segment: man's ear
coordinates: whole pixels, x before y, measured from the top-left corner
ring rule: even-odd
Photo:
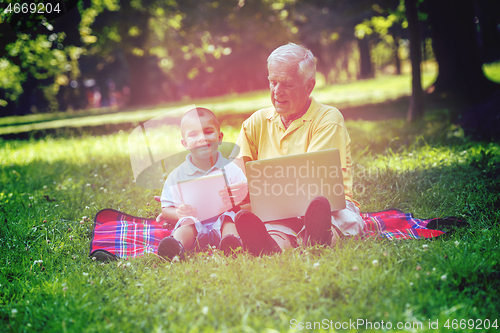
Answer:
[[[219,136],[219,144],[221,144],[223,139],[224,134],[222,133],[224,132],[220,131]]]
[[[315,78],[311,78],[311,80],[310,78],[306,84],[306,90],[309,96],[311,94],[315,86],[316,80],[315,82]]]
[[[183,139],[181,139],[181,144],[185,147],[183,148],[188,149],[187,142]]]

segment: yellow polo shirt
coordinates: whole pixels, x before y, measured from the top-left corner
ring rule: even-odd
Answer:
[[[344,184],[344,188],[346,199],[360,206],[353,198],[353,191],[352,162],[350,148],[350,138],[345,126],[343,117],[339,110],[333,107],[321,104],[311,97],[311,103],[306,113],[300,118],[293,121],[286,130],[280,116],[273,107],[262,109],[257,111],[244,121],[236,143],[240,148],[238,158],[245,156],[253,160],[263,159],[322,150],[333,148],[338,148],[340,152]]]

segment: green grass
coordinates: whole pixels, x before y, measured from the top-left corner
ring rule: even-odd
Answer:
[[[185,262],[169,264],[152,255],[105,265],[93,262],[88,256],[92,222],[87,220],[102,208],[113,208],[144,217],[155,216],[159,209],[152,198],[158,191],[141,189],[133,181],[127,147],[128,133],[122,132],[104,136],[58,137],[24,141],[0,140],[0,206],[2,227],[0,231],[0,331],[18,332],[297,332],[292,324],[302,322],[365,320],[374,323],[421,322],[423,327],[414,331],[429,331],[429,320],[439,325],[438,331],[451,331],[444,327],[447,319],[497,320],[500,308],[499,193],[500,187],[500,148],[498,144],[474,142],[464,136],[460,128],[449,124],[442,112],[430,112],[425,121],[411,128],[401,120],[369,121],[348,121],[355,167],[356,197],[362,204],[363,211],[372,211],[395,207],[414,213],[417,217],[458,216],[470,222],[471,226],[442,239],[414,241],[389,241],[381,239],[349,240],[332,249],[297,249],[269,257],[257,258],[246,255],[226,259],[218,251],[191,254]],[[236,138],[238,127],[223,127],[228,142]]]

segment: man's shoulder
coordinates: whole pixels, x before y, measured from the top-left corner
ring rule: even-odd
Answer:
[[[344,118],[342,113],[335,107],[317,102],[319,106],[316,116],[321,122],[328,122],[335,123],[343,125],[344,123]]]
[[[264,121],[266,119],[272,116],[274,112],[274,108],[272,107],[268,107],[255,111],[252,115],[251,113],[250,117],[245,120],[245,123],[260,123]]]

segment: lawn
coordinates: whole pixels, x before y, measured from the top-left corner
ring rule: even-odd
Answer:
[[[352,140],[351,148],[355,164],[355,194],[365,212],[397,207],[421,218],[456,216],[469,222],[471,226],[434,240],[391,241],[386,239],[345,240],[333,248],[299,248],[268,257],[255,258],[245,254],[227,259],[216,250],[189,255],[186,261],[169,263],[153,255],[105,264],[92,261],[88,256],[93,216],[102,208],[113,208],[144,217],[155,216],[160,210],[153,198],[160,191],[143,189],[134,183],[128,152],[128,131],[122,131],[101,136],[64,134],[29,140],[0,140],[0,206],[2,227],[0,231],[0,331],[15,332],[216,332],[380,331],[485,331],[498,329],[500,309],[500,198],[500,144],[476,142],[465,136],[462,130],[448,121],[449,110],[430,110],[423,122],[410,126],[401,119],[370,121],[349,119],[346,124]],[[234,141],[239,130],[237,121],[227,116],[223,128],[226,141]],[[384,85],[375,80],[363,88],[368,93]],[[168,132],[166,143],[176,139]]]

